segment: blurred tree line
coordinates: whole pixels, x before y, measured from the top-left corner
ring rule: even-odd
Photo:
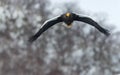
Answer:
[[[52,3],[48,0],[0,0],[0,54],[0,75],[115,75],[120,72],[120,42],[119,37],[120,39],[120,32],[112,33],[113,30],[105,21],[104,15],[103,17],[97,16],[93,16],[95,17],[97,22],[102,26],[107,28],[112,32],[111,36],[107,37],[105,36],[93,27],[84,23],[80,22],[79,23],[77,22],[73,23],[73,27],[70,29],[65,28],[61,23],[52,27],[43,34],[41,35],[39,39],[32,44],[28,44],[28,38],[32,35],[37,31],[38,31],[40,27],[43,23],[44,21],[57,15],[61,15],[59,11],[61,11],[61,13],[65,13],[67,11],[76,12],[80,14],[89,16],[89,14],[83,11],[77,6],[77,2],[73,2],[68,4],[64,3],[60,6],[61,8],[54,7],[50,7]]]

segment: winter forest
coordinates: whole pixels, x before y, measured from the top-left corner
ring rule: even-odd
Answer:
[[[62,3],[58,5],[54,4],[55,5],[52,5],[50,0],[0,0],[0,75],[116,75],[120,73],[120,32],[114,32],[115,28],[113,23],[110,25],[106,23],[107,19],[104,14],[96,13],[89,13],[85,11],[79,7],[77,2]],[[81,22],[74,22],[72,28],[69,29],[63,26],[62,23],[55,25],[42,34],[34,43],[30,44],[28,42],[29,37],[36,33],[40,28],[40,27],[44,22],[45,21],[51,18],[59,15],[66,12],[67,11],[74,12],[79,14],[82,15],[86,15],[91,17],[96,21],[103,27],[108,29],[110,31],[111,35],[107,37],[103,34],[93,27],[85,23]]]

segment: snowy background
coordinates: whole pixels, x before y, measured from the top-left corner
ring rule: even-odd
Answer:
[[[81,7],[82,3],[81,3],[77,0],[65,1],[61,0],[61,2],[58,2],[54,0],[51,1],[47,0],[0,0],[0,75],[116,75],[120,73],[120,33],[119,31],[115,32],[113,32],[117,29],[115,24],[114,23],[109,21],[107,13],[87,12],[90,10],[84,9]],[[69,11],[77,13],[81,15],[85,15],[91,17],[96,21],[103,27],[107,28],[111,33],[111,34],[108,38],[93,27],[87,24],[80,22],[75,22],[73,23],[73,27],[70,29],[65,28],[62,24],[62,23],[56,25],[52,27],[39,37],[40,38],[33,43],[34,44],[29,44],[27,40],[31,36],[37,31],[38,31],[43,22],[48,19],[66,12],[67,11]]]

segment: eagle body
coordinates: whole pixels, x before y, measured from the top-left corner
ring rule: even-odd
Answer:
[[[46,21],[45,21],[41,27],[38,32],[29,38],[29,42],[33,42],[34,41],[44,32],[49,28],[54,25],[58,23],[63,22],[67,25],[65,26],[69,28],[71,27],[73,22],[76,21],[84,22],[85,23],[89,24],[94,27],[101,32],[107,36],[110,35],[109,31],[106,29],[102,27],[96,22],[92,19],[88,17],[84,16],[81,16],[74,13],[68,12],[66,13],[65,13],[59,16]]]
[[[69,26],[70,25],[71,25],[74,20],[73,18],[73,14],[71,13],[66,13],[61,16],[64,23]],[[69,15],[68,16],[68,14],[69,14]]]

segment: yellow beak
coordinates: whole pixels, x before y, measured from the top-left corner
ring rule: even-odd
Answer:
[[[69,17],[70,15],[70,13],[66,13],[66,16]]]

